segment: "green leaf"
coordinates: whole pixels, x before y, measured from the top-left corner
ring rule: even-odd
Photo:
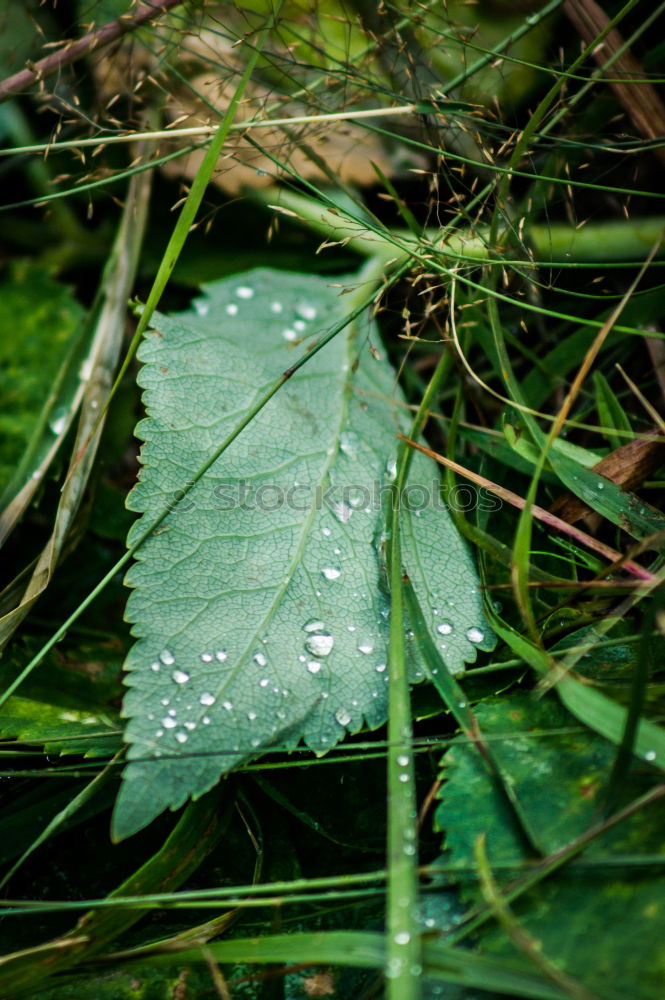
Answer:
[[[574,869],[560,869],[511,904],[525,931],[541,943],[543,954],[600,996],[656,997],[665,967],[665,950],[662,946],[665,917],[662,904],[664,880],[643,867],[662,853],[662,827],[663,804],[638,812],[591,840]],[[552,854],[573,841],[602,818],[605,792],[616,751],[598,735],[578,728],[575,720],[550,695],[538,701],[523,694],[476,706],[480,726],[499,757],[525,815]],[[488,856],[498,878],[508,882],[529,858],[512,817],[472,746],[458,744],[446,756],[442,796],[436,819],[439,828],[445,830],[445,842],[451,864],[466,873],[465,892],[480,901],[480,890],[467,876],[475,870],[473,846],[478,836],[485,835]],[[515,949],[500,929],[489,926],[479,940],[483,955],[515,956]],[[650,776],[633,777],[632,796],[649,787]]]
[[[385,964],[385,939],[383,935],[365,931],[331,931],[312,933],[296,933],[212,942],[208,947],[209,954],[220,964],[246,962],[251,964],[285,962],[381,969]],[[526,997],[535,1000],[565,1000],[567,994],[535,972],[522,970],[514,963],[478,955],[468,949],[452,947],[437,940],[424,940],[423,945],[423,976],[439,982],[454,983],[474,989],[494,990],[511,997]],[[202,948],[180,953],[181,963],[200,963],[206,960]],[[172,956],[155,956],[151,963],[156,966],[174,961]]]
[[[593,376],[596,404],[600,421],[605,430],[605,434],[612,448],[616,450],[633,437],[635,433],[625,411],[604,375],[599,371],[594,371]],[[629,437],[622,437],[615,433],[615,430],[628,432]]]
[[[0,706],[0,738],[43,747],[48,754],[82,754],[90,758],[116,753],[121,747],[121,729],[116,710],[104,702],[101,681],[93,683],[89,677],[77,670],[63,668],[54,655],[45,661],[42,669],[36,672],[21,690],[21,694],[13,696]],[[23,646],[16,644],[0,666],[0,688],[5,686],[19,671],[36,644],[31,639]],[[109,656],[109,648],[103,648],[101,655]]]
[[[110,713],[103,711],[93,712],[85,709],[49,704],[14,695],[0,710],[0,737],[14,739],[20,742],[41,744],[48,753],[81,754],[88,756],[104,756],[119,749],[118,727]]]
[[[315,751],[326,751],[347,733],[385,721],[389,603],[383,588],[383,508],[390,497],[396,433],[408,413],[395,389],[393,369],[376,348],[378,334],[368,317],[334,339],[283,387],[182,500],[181,487],[195,479],[206,458],[302,352],[299,340],[326,330],[346,315],[345,298],[323,278],[261,270],[211,284],[192,312],[159,318],[140,349],[147,416],[136,431],[144,441],[141,479],[130,497],[130,507],[144,515],[129,534],[130,545],[169,503],[174,510],[142,547],[126,581],[134,588],[126,613],[139,640],[127,659],[129,691],[124,704],[130,760],[114,816],[114,836],[123,837],[147,824],[156,815],[203,793],[238,762],[269,746],[293,746],[301,739]],[[450,671],[458,673],[493,641],[484,619],[474,566],[440,499],[438,469],[423,456],[416,455],[402,509],[403,563],[414,583],[433,635]]]

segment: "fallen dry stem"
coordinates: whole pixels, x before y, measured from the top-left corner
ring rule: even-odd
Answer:
[[[652,582],[657,579],[651,572],[633,561],[625,559],[620,553],[557,517],[538,505],[532,505],[531,509],[534,517],[549,527],[568,535],[580,544],[603,556],[613,564],[620,563],[626,571],[641,580]],[[504,501],[521,510],[526,507],[525,499],[516,494],[417,442],[398,434],[399,439],[473,482],[493,493]]]
[[[36,82],[40,82],[91,52],[105,46],[163,14],[180,4],[183,0],[161,0],[154,4],[147,2],[142,4],[134,14],[125,14],[86,34],[76,41],[72,40],[64,42],[62,47],[39,61],[8,77],[0,83],[0,103],[26,90]]]

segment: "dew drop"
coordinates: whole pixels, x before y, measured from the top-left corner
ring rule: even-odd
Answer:
[[[338,503],[331,503],[330,506],[332,512],[336,519],[342,523],[347,523],[350,519],[353,513],[353,508],[344,502]]]
[[[337,568],[333,567],[326,567],[321,570],[322,575],[328,580],[334,580],[338,579],[341,575],[341,570]]]
[[[173,681],[178,684],[184,684],[188,682],[190,678],[190,674],[185,671],[179,670],[175,670],[172,675]]]
[[[406,945],[410,943],[411,938],[410,934],[406,931],[402,931],[395,934],[394,940],[396,944],[401,945]]]
[[[233,708],[233,703],[229,700],[224,700],[222,703],[223,708],[228,711],[231,711]]]
[[[171,729],[177,727],[177,722],[172,716],[167,716],[162,719],[161,724],[164,729]]]
[[[322,529],[322,533],[324,537],[329,537],[331,534],[331,529],[327,527],[323,527]]]
[[[352,625],[348,625],[347,628],[348,631],[351,632],[351,633],[356,631],[356,626]]]
[[[229,303],[225,308],[226,313],[229,315],[236,315],[238,312],[238,305],[234,303]]]
[[[235,291],[236,296],[242,299],[251,299],[254,295],[254,289],[248,286],[239,286]]]
[[[271,311],[276,314],[282,313],[283,309],[282,303],[278,301],[273,301],[270,306]]]
[[[253,659],[256,664],[261,667],[265,667],[267,663],[267,657],[261,652],[259,652],[254,655]]]
[[[247,714],[247,717],[249,721],[255,721],[257,717],[257,713],[253,711],[249,711]]]
[[[345,726],[349,724],[351,720],[351,716],[349,712],[345,709],[338,709],[335,714],[335,718],[340,725]]]
[[[409,774],[405,772],[398,774],[398,780],[402,783],[407,783],[409,780]]]
[[[207,663],[212,662],[213,658],[212,654],[205,652],[200,654],[200,658],[202,662]]]
[[[160,704],[165,707],[169,705],[171,700],[167,697],[165,697],[160,700]]]
[[[268,686],[270,682],[268,678],[262,678],[259,682],[259,687],[264,688],[268,687]]]
[[[304,320],[312,320],[316,318],[317,314],[317,309],[312,305],[308,303],[302,303],[296,306],[296,311]]]
[[[53,416],[49,421],[49,427],[54,435],[59,436],[64,431],[67,421],[67,416],[66,412],[60,412],[60,408],[54,412]]]
[[[596,485],[597,485],[597,489],[600,490],[604,489],[604,483],[599,481]]]
[[[364,654],[369,654],[373,652],[373,646],[370,644],[363,644],[357,647],[358,651]]]
[[[399,766],[405,767],[408,766],[410,759],[408,755],[404,754],[399,754],[396,759]]]
[[[215,653],[215,657],[218,662],[224,662],[227,660],[228,656],[227,652],[219,650]]]
[[[196,311],[199,315],[204,316],[208,314],[209,310],[209,304],[205,302],[198,301],[194,303]]]
[[[474,643],[478,643],[482,642],[484,638],[484,634],[479,628],[475,627],[470,627],[466,632],[466,636],[469,641]]]
[[[150,665],[150,669],[154,672],[159,672],[160,668],[160,663],[158,662],[154,662]]]
[[[322,666],[321,662],[314,660],[312,660],[307,663],[307,670],[312,674],[317,674],[321,670]]]
[[[380,663],[375,668],[377,672],[381,673],[385,672],[386,668],[386,664],[384,663]]]
[[[644,754],[644,759],[649,762],[651,762],[655,760],[657,756],[656,751],[652,750],[647,750]]]
[[[323,622],[316,619],[312,619],[303,625],[303,630],[308,633],[317,632],[324,630],[325,626]]]
[[[187,743],[188,738],[188,734],[182,731],[177,733],[175,737],[177,741],[181,744]]]
[[[437,633],[441,635],[445,635],[449,634],[453,631],[453,627],[450,623],[444,622],[437,625],[436,629]]]
[[[306,327],[306,323],[302,320],[295,320],[293,323],[293,328],[299,332],[305,331]]]
[[[204,706],[211,706],[216,702],[216,697],[212,694],[208,692],[204,692],[199,699],[199,703]]]
[[[160,653],[159,658],[163,664],[167,666],[175,664],[175,658],[172,653],[168,650],[164,650]]]
[[[386,464],[386,476],[389,481],[394,481],[396,477],[397,468],[397,464],[395,459],[391,459]]]
[[[398,959],[390,959],[385,970],[385,977],[389,979],[396,979],[406,967],[406,963]]]
[[[192,721],[188,721],[184,722],[184,727],[189,731],[193,731],[196,727],[196,722]]]
[[[329,655],[334,645],[334,639],[329,633],[314,633],[309,636],[305,642],[306,649],[315,657],[324,657]]]
[[[202,724],[204,725],[208,725],[212,722],[211,721],[210,717],[206,715],[207,716],[203,716],[202,720]]]
[[[285,340],[290,342],[294,341],[297,337],[296,331],[290,328],[287,328],[282,331],[282,336]]]
[[[357,453],[359,445],[359,438],[353,431],[341,433],[340,440],[340,450],[349,457],[353,457]]]

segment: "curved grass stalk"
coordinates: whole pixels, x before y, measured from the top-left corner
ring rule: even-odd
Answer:
[[[404,447],[400,447],[397,458],[396,475],[388,520],[389,531],[387,567],[391,599],[389,649],[388,732],[388,839],[387,932],[385,974],[387,979],[386,1000],[419,1000],[421,995],[422,957],[420,930],[417,915],[418,905],[417,850],[417,819],[411,709],[405,647],[405,615],[400,533],[400,501],[407,477],[409,458]]]
[[[142,132],[138,131],[120,135],[106,135],[80,140],[66,140],[49,143],[29,145],[7,149],[0,149],[0,157],[4,156],[45,152],[51,155],[65,150],[130,143],[143,140],[148,141],[156,141],[203,136],[213,136],[220,127],[208,124],[194,127],[168,129]],[[418,104],[414,103],[395,107],[352,110],[311,115],[302,115],[284,118],[252,120],[231,123],[228,133],[286,126],[316,124],[326,124],[337,121],[353,121],[390,116],[412,115],[422,113]]]

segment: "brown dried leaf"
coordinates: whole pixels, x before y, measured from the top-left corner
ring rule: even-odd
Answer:
[[[637,438],[614,450],[593,466],[593,471],[617,484],[624,490],[629,491],[638,487],[665,462],[665,439],[656,428],[651,436],[643,438]],[[568,493],[556,499],[549,511],[570,524],[593,513],[589,507],[572,494]]]

